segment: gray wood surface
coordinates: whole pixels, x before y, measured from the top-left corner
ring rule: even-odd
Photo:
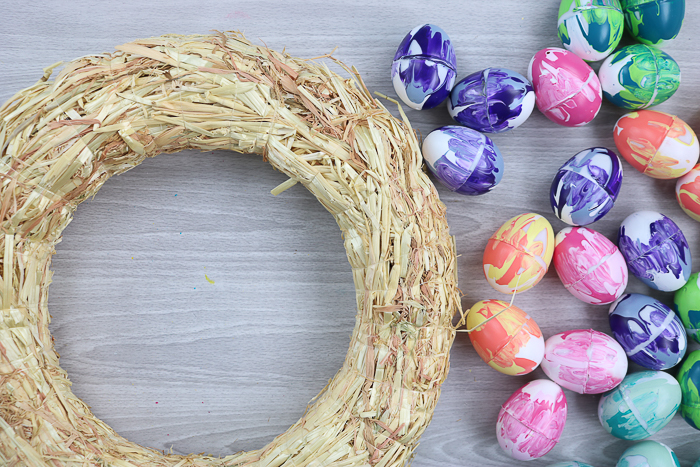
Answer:
[[[268,191],[286,179],[257,157],[224,152],[187,152],[150,159],[132,171],[108,181],[97,197],[81,206],[57,248],[50,297],[53,336],[75,390],[101,418],[127,438],[155,449],[220,455],[261,447],[299,418],[309,401],[341,367],[355,318],[354,287],[337,226],[319,203],[299,185],[274,198]],[[320,56],[339,46],[334,56],[358,68],[370,89],[395,96],[390,80],[390,64],[399,41],[415,25],[429,21],[449,32],[457,51],[459,78],[488,66],[506,66],[524,73],[531,56],[543,46],[560,46],[556,33],[558,1],[470,0],[376,2],[238,0],[234,1],[106,1],[4,2],[0,19],[0,102],[35,82],[50,63],[105,51],[130,40],[167,33],[206,33],[211,30],[241,29],[251,39],[302,57]],[[556,169],[579,150],[596,145],[613,147],[613,123],[624,111],[606,103],[595,122],[574,130],[557,126],[536,111],[521,128],[494,138],[505,158],[506,172],[499,189],[483,197],[466,198],[438,187],[458,246],[460,283],[465,308],[482,299],[503,297],[488,286],[481,271],[481,256],[488,237],[508,218],[530,210],[545,215],[557,231],[565,226],[551,214],[547,193]],[[513,391],[530,380],[545,377],[541,370],[524,377],[507,377],[484,365],[463,332],[452,347],[450,372],[433,419],[413,460],[416,467],[519,465],[501,452],[494,435],[498,408]],[[560,443],[548,456],[528,464],[541,467],[560,460],[582,460],[596,467],[613,466],[629,443],[605,434],[596,417],[597,396],[581,396],[568,391],[569,417]],[[546,337],[564,330],[589,327],[609,333],[606,308],[582,304],[563,288],[553,269],[537,287],[517,297],[515,303],[535,318]],[[627,164],[620,198],[612,212],[592,227],[614,239],[620,221],[635,210],[650,209],[665,213],[680,225],[700,261],[700,226],[681,211],[674,198],[675,182],[654,180],[637,173]],[[699,1],[688,0],[685,25],[679,37],[665,48],[680,64],[684,78],[676,96],[656,109],[677,114],[700,131]],[[700,436],[678,416],[654,438],[674,448],[683,466],[690,467],[700,456]],[[444,106],[430,111],[406,111],[414,126],[424,135],[436,127],[451,122]],[[631,278],[628,291],[651,293],[640,281]],[[651,294],[670,304],[672,295]]]

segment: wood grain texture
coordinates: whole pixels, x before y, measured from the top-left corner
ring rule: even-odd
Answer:
[[[298,185],[275,198],[268,191],[286,179],[257,157],[220,152],[204,154],[188,151],[156,158],[107,183],[96,198],[81,205],[54,256],[50,304],[53,336],[76,393],[92,406],[94,413],[129,439],[153,448],[181,453],[204,452],[220,455],[261,447],[299,418],[307,404],[342,365],[355,315],[355,292],[338,228],[316,199]],[[105,51],[132,39],[168,33],[205,33],[211,30],[241,29],[252,39],[301,57],[320,56],[339,46],[334,56],[358,68],[370,89],[394,96],[389,76],[394,51],[408,30],[423,22],[437,23],[449,33],[456,48],[459,78],[488,66],[505,66],[524,73],[531,56],[542,47],[560,45],[555,32],[558,2],[449,0],[434,4],[412,0],[394,3],[321,1],[298,2],[244,1],[229,2],[141,1],[128,0],[119,2],[16,2],[0,14],[0,101],[35,82],[50,63]],[[481,271],[481,258],[487,238],[508,218],[530,210],[547,216],[557,231],[565,226],[550,213],[548,189],[557,167],[581,149],[598,145],[611,147],[614,121],[625,112],[606,103],[594,123],[573,130],[556,126],[536,111],[520,129],[493,137],[505,157],[505,175],[498,189],[483,197],[465,198],[438,187],[458,246],[460,282],[465,310],[480,299],[505,298],[489,287]],[[496,373],[478,358],[465,333],[460,333],[451,351],[451,370],[433,419],[414,458],[415,467],[519,465],[501,452],[495,438],[495,421],[500,406],[518,386],[545,375],[540,371],[516,379]],[[560,443],[548,456],[526,465],[543,466],[562,460],[580,460],[599,467],[613,465],[629,444],[604,433],[596,417],[597,396],[581,396],[568,391],[569,417]],[[681,211],[674,198],[675,182],[651,180],[625,164],[625,180],[615,209],[592,227],[614,240],[620,221],[636,210],[653,209],[672,217],[684,231],[696,256],[700,256],[700,226]],[[586,305],[569,295],[552,270],[536,288],[517,297],[515,303],[535,317],[546,337],[565,330],[590,327],[608,333],[607,308]],[[684,78],[677,95],[656,109],[676,114],[700,130],[699,2],[688,0],[685,27],[674,42],[664,47],[680,64]],[[700,458],[700,435],[679,417],[653,438],[674,448],[684,467]],[[423,135],[451,121],[443,106],[425,112],[406,110],[411,122]],[[673,295],[653,292],[632,278],[627,291],[651,294],[669,304]]]

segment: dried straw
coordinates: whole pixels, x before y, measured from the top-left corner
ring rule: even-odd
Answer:
[[[51,66],[39,82],[17,94],[0,108],[0,154],[2,235],[0,239],[2,319],[0,323],[0,464],[14,466],[239,466],[400,466],[408,461],[431,417],[448,369],[448,354],[455,335],[451,317],[461,309],[456,286],[455,248],[435,188],[420,167],[422,160],[415,134],[407,120],[398,121],[370,95],[356,71],[347,69],[356,80],[342,78],[323,64],[297,59],[251,44],[238,33],[219,33],[208,36],[169,36],[140,40],[117,47],[117,53],[80,58],[67,64],[53,81]],[[302,182],[332,214],[341,228],[357,291],[357,318],[345,364],[298,422],[262,449],[224,457],[166,455],[125,440],[99,419],[72,392],[49,333],[48,286],[51,281],[50,262],[54,248],[78,204],[94,194],[111,175],[122,173],[158,153],[179,151],[186,148],[258,153],[291,178],[277,192]]]

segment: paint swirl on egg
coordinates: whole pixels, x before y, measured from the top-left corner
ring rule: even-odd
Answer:
[[[683,211],[696,221],[700,222],[700,164],[698,164],[686,174],[677,181],[676,188],[676,194],[677,200]]]
[[[695,429],[700,430],[700,350],[696,350],[690,354],[679,370],[677,377],[682,393],[682,401],[680,411],[681,415],[687,423]]]
[[[624,30],[624,18],[620,4],[618,0],[563,0],[560,5],[558,23],[558,35],[565,48],[571,51],[583,59],[589,61],[596,61],[604,59],[616,48],[620,41]]]
[[[630,34],[639,41],[645,44],[658,46],[665,42],[676,38],[682,26],[685,13],[685,0],[622,0],[626,27]]]

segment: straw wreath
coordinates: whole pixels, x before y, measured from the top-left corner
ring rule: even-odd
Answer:
[[[79,58],[67,64],[52,81],[52,65],[35,85],[20,92],[0,108],[1,297],[0,344],[0,464],[14,466],[275,466],[399,466],[409,461],[423,431],[429,423],[447,371],[449,352],[455,333],[451,318],[461,309],[456,286],[455,249],[436,190],[421,168],[422,160],[415,134],[407,120],[399,121],[371,96],[354,69],[345,68],[355,79],[344,79],[321,63],[298,59],[250,43],[238,33],[218,33],[206,36],[166,36],[136,41],[117,47],[117,53]],[[78,204],[95,194],[108,177],[133,168],[147,157],[188,148],[260,154],[290,179],[272,192],[278,193],[298,182],[310,190],[334,217],[341,229],[357,292],[357,319],[344,365],[310,405],[302,419],[262,449],[221,458],[201,455],[167,455],[122,439],[71,392],[68,377],[62,369],[49,332],[48,287],[51,281],[50,262],[55,246]]]

